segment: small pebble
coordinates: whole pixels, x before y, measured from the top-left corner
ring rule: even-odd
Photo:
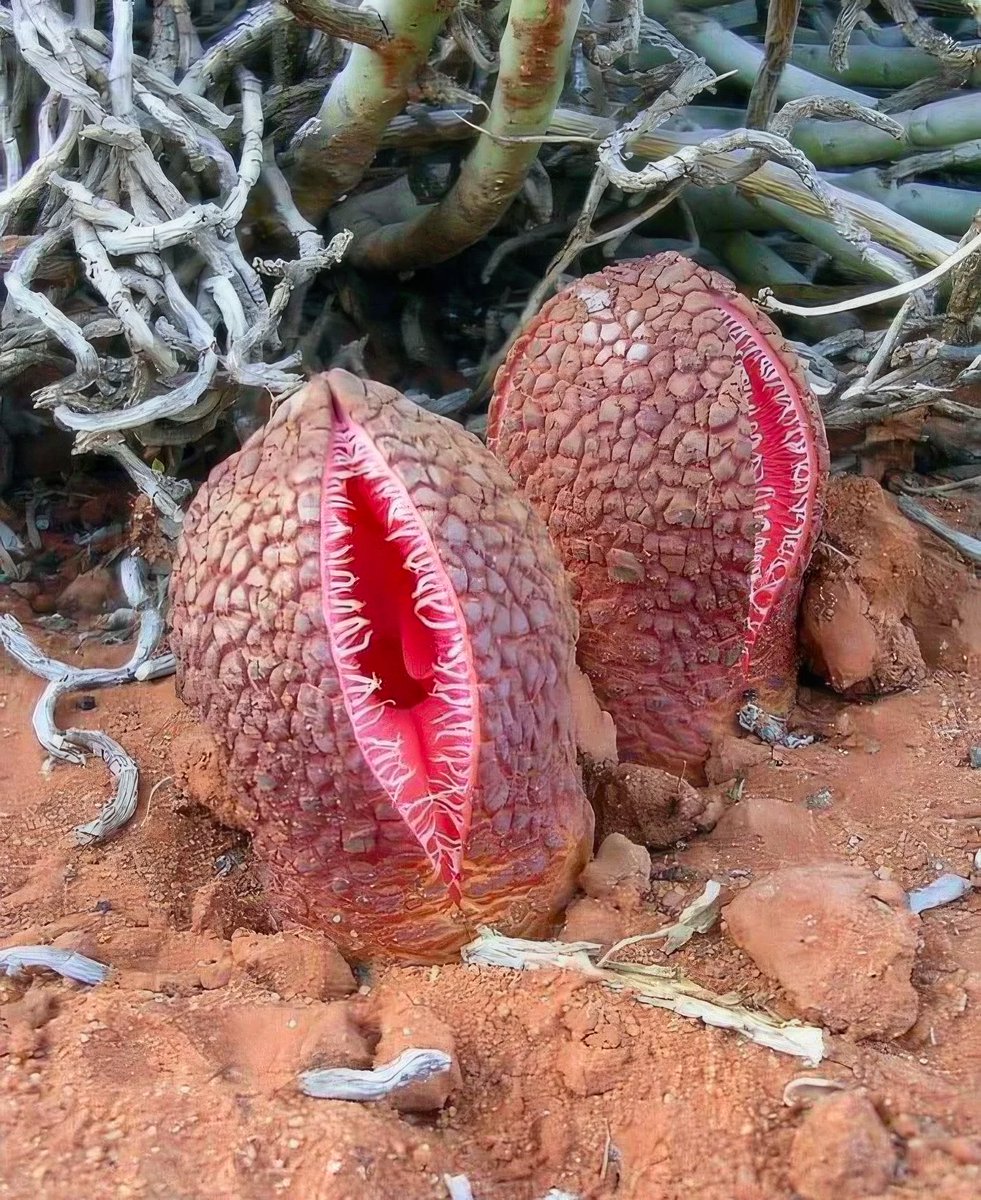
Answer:
[[[912,912],[918,913],[956,901],[972,889],[970,881],[958,875],[946,873],[927,886],[913,890],[908,893],[909,906]]]
[[[981,769],[981,745],[976,746],[972,746],[969,751],[969,764],[972,769]]]
[[[77,698],[75,702],[75,707],[82,711],[89,711],[95,709],[97,703],[95,697],[90,695],[84,695]]]
[[[805,800],[805,806],[808,810],[815,811],[824,811],[828,809],[832,806],[832,793],[827,786],[808,796]]]
[[[217,857],[214,861],[215,870],[219,877],[224,877],[231,873],[231,871],[242,864],[245,856],[243,850],[239,848],[234,848]]]

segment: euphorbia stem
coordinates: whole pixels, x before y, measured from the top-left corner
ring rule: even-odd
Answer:
[[[480,136],[464,163],[459,178],[444,199],[411,220],[385,227],[353,245],[348,260],[359,266],[390,270],[408,269],[447,260],[482,238],[500,219],[512,203],[541,147],[536,140],[505,142],[503,138],[537,138],[547,131],[563,85],[572,42],[582,12],[582,0],[512,0],[507,26],[500,48],[500,68],[491,105]]]
[[[298,131],[292,146],[288,174],[297,205],[307,218],[318,224],[334,202],[358,184],[373,159],[388,123],[403,109],[410,83],[425,63],[436,37],[456,5],[456,0],[375,0],[372,7],[379,14],[390,36],[381,46],[352,45],[346,64],[330,86],[319,114]]]
[[[857,44],[849,46],[847,70],[837,73],[831,63],[829,51],[825,45],[796,45],[790,58],[794,65],[827,79],[861,88],[895,89],[908,86],[937,73],[940,67],[939,60],[909,46],[895,47]],[[973,87],[981,86],[981,69],[975,69],[966,82]]]
[[[857,276],[892,282],[894,277],[863,260],[858,250],[841,236],[828,221],[809,213],[794,205],[777,199],[771,195],[762,194],[753,197],[754,203],[775,224],[790,230],[831,255],[837,266]],[[954,245],[944,238],[944,244],[950,246]]]
[[[825,177],[837,187],[873,199],[904,217],[935,231],[959,239],[970,226],[975,215],[981,208],[981,192],[962,188],[947,187],[913,181],[905,183],[883,181],[880,171],[869,169],[864,171],[831,175]]]
[[[898,159],[913,150],[931,150],[978,138],[981,134],[981,105],[976,94],[968,93],[892,115],[904,127],[905,137],[901,140],[856,121],[824,122],[802,121],[792,135],[792,142],[822,168],[846,167],[859,164]]]
[[[934,265],[944,260],[956,246],[951,241],[909,221],[879,204],[862,196],[836,191],[837,197],[854,217],[884,246],[897,250],[919,263]],[[833,233],[820,204],[791,171],[775,163],[765,163],[762,167],[738,183],[740,193],[751,198],[783,201],[788,208],[819,219],[815,224]],[[614,122],[571,110],[557,109],[551,125],[551,132],[574,137],[593,136],[599,140],[612,132]],[[662,128],[637,136],[630,148],[639,160],[657,160],[676,152],[680,146],[696,140],[692,135],[680,134]],[[870,274],[867,264],[863,273]]]
[[[884,246],[894,249],[921,264],[934,265],[945,260],[956,249],[956,243],[908,220],[873,200],[833,188],[836,196],[850,213]],[[833,232],[818,202],[791,171],[773,163],[766,164],[738,183],[739,192],[750,199],[771,198],[784,201],[782,208],[805,216],[811,226]],[[443,141],[464,140],[475,136],[453,111],[432,109],[427,114],[424,128],[413,116],[402,115],[386,133],[385,146],[412,146],[418,148]],[[549,134],[575,139],[591,139],[598,143],[614,131],[614,121],[571,109],[556,108],[548,130]],[[675,153],[682,147],[701,140],[699,133],[681,133],[662,128],[637,136],[631,146],[632,153],[641,160],[654,161]],[[867,266],[858,273],[876,276],[875,272]]]
[[[975,93],[965,93],[892,115],[906,133],[902,139],[857,120],[828,120],[806,119],[799,121],[788,139],[806,154],[812,164],[821,169],[840,169],[862,164],[898,160],[915,150],[927,151],[981,139],[981,106]],[[708,131],[724,131],[741,127],[744,117],[738,108],[701,104],[691,106],[684,111],[682,128]],[[695,142],[703,136],[700,131],[676,135]],[[965,165],[968,159],[949,163],[949,168]]]
[[[764,57],[763,49],[727,29],[719,22],[701,14],[683,11],[673,0],[644,0],[644,8],[647,15],[661,22],[688,47],[704,58],[712,69],[720,74],[735,70],[737,82],[748,88],[752,87]],[[782,74],[777,92],[778,100],[788,100],[817,95],[835,96],[869,106],[873,103],[868,96],[789,65]]]

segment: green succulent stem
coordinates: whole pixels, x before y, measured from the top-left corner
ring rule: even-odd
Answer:
[[[945,260],[957,246],[954,242],[895,213],[883,205],[864,196],[836,189],[836,194],[846,208],[871,234],[876,241],[907,256],[919,264],[934,266]],[[797,211],[812,219],[815,227],[824,226],[834,234],[818,201],[791,170],[774,163],[767,163],[739,182],[738,189],[746,198],[780,200],[788,210]],[[609,135],[615,126],[612,121],[565,109],[556,109],[550,132],[573,137],[595,136],[597,141]],[[662,128],[637,137],[632,143],[631,150],[640,159],[656,160],[673,154],[682,146],[701,139],[698,135],[679,134]],[[867,265],[862,273],[870,273]]]
[[[975,216],[981,209],[981,192],[963,188],[957,188],[917,182],[900,183],[884,180],[880,172],[869,169],[858,172],[845,173],[826,176],[827,180],[839,188],[877,201],[902,216],[937,232],[959,239],[970,227]]]
[[[851,44],[848,51],[848,66],[843,72],[836,72],[831,62],[829,48],[824,45],[799,45],[795,46],[790,59],[792,64],[815,75],[851,87],[893,90],[909,86],[925,78],[937,74],[940,68],[939,60],[918,49],[910,47],[888,47],[866,44]],[[981,86],[981,69],[975,69],[966,82],[973,87]]]
[[[747,231],[733,231],[709,238],[709,243],[723,259],[740,283],[753,288],[764,288],[782,285],[807,286],[808,278],[762,239]],[[835,335],[844,329],[857,327],[859,321],[849,314],[811,319],[808,323],[808,334],[819,339]]]
[[[454,185],[440,201],[407,221],[382,227],[353,245],[348,259],[357,266],[383,270],[404,270],[446,261],[482,238],[502,217],[516,197],[541,147],[537,139],[546,133],[563,86],[572,44],[582,13],[582,0],[512,0],[500,51],[500,67],[488,115]]]
[[[376,153],[386,127],[405,105],[409,87],[427,60],[435,40],[456,5],[456,0],[374,0],[373,6],[389,35],[379,46],[352,45],[346,63],[330,85],[318,115],[299,131],[288,159],[288,176],[298,208],[310,220],[318,225],[332,205],[360,182]]]
[[[644,8],[647,15],[663,24],[689,48],[704,58],[711,68],[719,74],[735,72],[735,82],[747,90],[752,88],[764,59],[764,49],[727,29],[719,21],[700,13],[684,11],[672,0],[644,0]],[[776,93],[779,101],[817,96],[833,96],[867,106],[874,104],[869,96],[789,64],[783,71]]]
[[[864,196],[834,188],[834,192],[848,210],[880,244],[903,254],[920,265],[932,267],[944,261],[956,248],[956,242],[894,213],[886,206]],[[754,173],[739,181],[738,190],[743,197],[755,202],[758,198],[782,201],[782,208],[805,216],[814,229],[823,228],[834,233],[819,203],[793,172],[776,164],[766,163]],[[408,114],[400,116],[388,130],[383,143],[390,147],[413,147],[417,149],[451,140],[466,140],[474,137],[474,132],[452,110],[433,110],[428,111],[424,125]],[[549,135],[572,140],[599,142],[615,131],[615,121],[575,110],[556,108],[548,128]],[[637,137],[631,144],[631,152],[640,160],[656,160],[675,153],[684,146],[704,140],[705,131],[683,133],[662,127]],[[859,273],[870,274],[867,266]]]
[[[901,159],[912,152],[921,153],[974,142],[981,139],[981,103],[975,93],[965,93],[892,116],[905,130],[901,139],[859,121],[806,119],[797,123],[789,140],[805,153],[814,165],[822,169],[837,169]],[[724,131],[740,128],[744,121],[743,113],[737,108],[709,105],[691,105],[665,127],[692,141],[700,140],[710,131]]]

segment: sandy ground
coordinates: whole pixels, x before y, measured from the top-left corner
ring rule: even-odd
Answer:
[[[275,933],[242,839],[178,794],[172,778],[169,744],[188,724],[169,680],[96,693],[94,709],[66,700],[60,722],[102,729],[120,740],[141,765],[140,807],[132,823],[109,845],[79,850],[70,831],[96,813],[109,788],[103,765],[46,768],[28,722],[40,683],[0,658],[0,944],[50,943],[77,948],[116,969],[107,983],[87,989],[44,973],[0,981],[0,1197],[325,1198],[428,1200],[449,1196],[443,1175],[467,1175],[476,1200],[539,1200],[553,1187],[582,1198],[773,1200],[807,1197],[973,1197],[981,1194],[981,902],[978,892],[922,917],[913,975],[920,1013],[911,1031],[889,1041],[829,1035],[828,1056],[818,1069],[559,972],[530,974],[464,966],[346,970],[314,933]],[[910,889],[949,871],[967,875],[981,839],[981,773],[967,766],[969,747],[981,741],[981,685],[966,675],[932,670],[918,689],[864,705],[805,690],[799,718],[827,737],[802,751],[779,751],[750,767],[715,829],[654,858],[653,882],[639,907],[606,913],[612,935],[660,928],[715,877],[729,898],[777,867],[848,862]],[[443,1108],[404,1112],[389,1103],[357,1104],[309,1099],[297,1090],[297,1073],[315,1065],[363,1065],[405,1039],[408,1028],[452,1041],[461,1074]],[[844,1169],[862,1144],[859,1126],[783,1103],[784,1085],[799,1075],[821,1075],[868,1099],[886,1127],[887,1183]],[[787,1014],[789,1000],[733,943],[724,921],[674,955],[671,963],[714,992],[738,989],[752,1005]],[[43,639],[48,647],[87,665],[125,660],[129,648],[92,646],[75,655],[65,635]],[[832,961],[842,950],[832,937],[822,948]],[[27,620],[25,604],[3,601]],[[808,1175],[808,1155],[824,1164]]]

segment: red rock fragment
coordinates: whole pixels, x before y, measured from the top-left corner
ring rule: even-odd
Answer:
[[[897,1159],[891,1138],[871,1101],[860,1092],[842,1092],[819,1100],[807,1113],[795,1135],[790,1154],[789,1173],[791,1184],[802,1200],[863,1200],[885,1193],[895,1174]]]
[[[392,1061],[409,1048],[439,1050],[450,1056],[451,1066],[447,1071],[436,1073],[428,1079],[407,1084],[391,1093],[390,1102],[401,1112],[434,1112],[444,1107],[453,1092],[462,1087],[462,1076],[456,1054],[454,1036],[451,1029],[430,1008],[414,1003],[405,996],[386,998],[379,1013],[381,1036],[375,1049],[374,1062],[376,1066]]]
[[[358,987],[350,968],[335,945],[324,934],[303,930],[269,934],[238,933],[231,941],[233,963],[253,980],[286,1000],[305,998],[320,1000],[340,999],[354,992]]]

